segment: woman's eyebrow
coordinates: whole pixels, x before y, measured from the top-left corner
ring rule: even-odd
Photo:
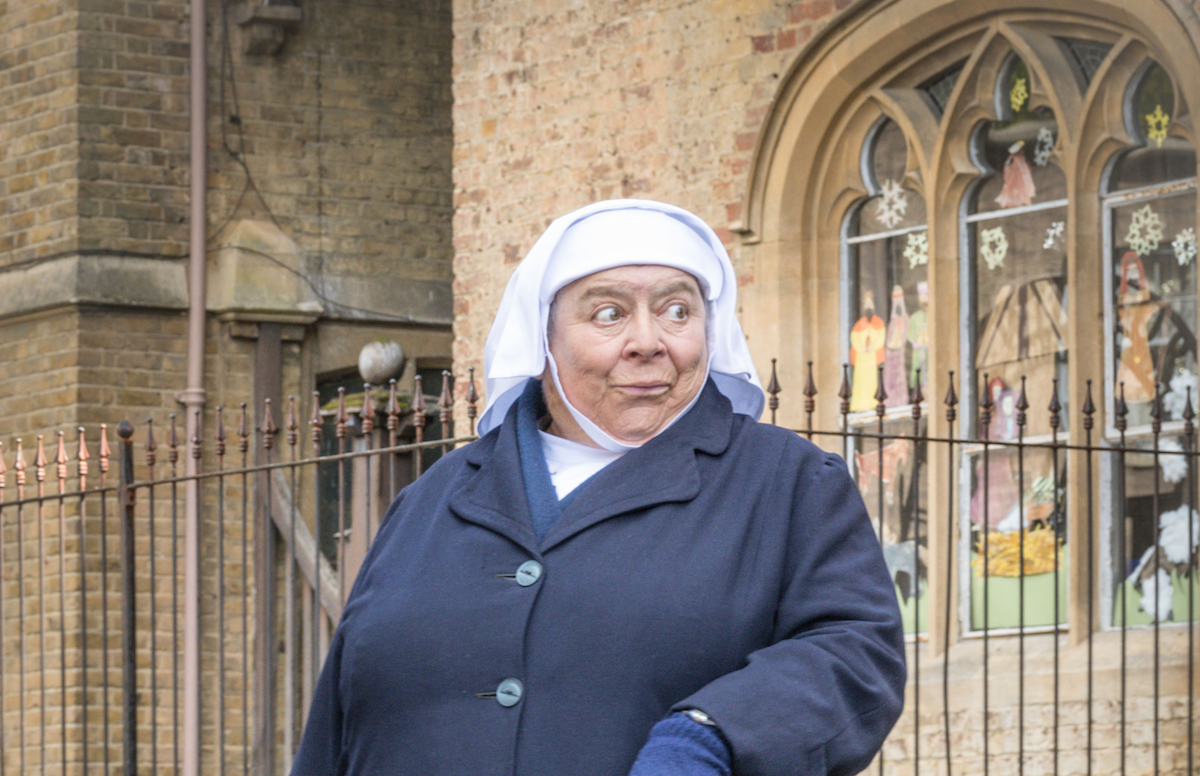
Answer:
[[[607,284],[603,285],[593,286],[585,290],[580,299],[587,301],[597,298],[613,298],[624,300],[632,298],[633,294],[623,286],[616,284]]]
[[[625,301],[633,298],[635,294],[625,285],[611,283],[591,287],[583,292],[581,299],[587,301],[598,298],[610,298]],[[700,293],[695,283],[684,280],[674,280],[660,286],[654,286],[649,289],[651,298],[659,298],[684,293],[700,297]]]
[[[650,293],[655,297],[661,297],[684,293],[700,296],[700,292],[695,283],[687,280],[676,280],[664,286],[652,288]]]

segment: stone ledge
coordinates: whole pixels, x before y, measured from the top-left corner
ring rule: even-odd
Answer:
[[[0,272],[0,319],[67,305],[100,304],[127,307],[183,310],[187,308],[186,260],[137,257],[100,256],[81,253]]]
[[[188,305],[188,259],[96,254],[87,251],[9,268],[0,267],[0,320],[65,306],[86,305],[149,309],[186,310]],[[322,284],[333,299],[352,298],[344,308],[341,304],[325,305],[323,311],[308,305],[291,310],[278,305],[267,309],[253,309],[256,305],[216,305],[216,289],[209,287],[207,310],[228,321],[272,321],[305,325],[315,320],[415,326],[449,330],[451,324],[449,283],[411,281],[397,275],[368,278],[326,276]],[[300,293],[297,298],[311,302],[306,294]]]

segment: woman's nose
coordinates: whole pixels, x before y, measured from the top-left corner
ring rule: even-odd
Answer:
[[[655,356],[662,352],[663,346],[660,330],[653,316],[639,311],[639,313],[634,314],[627,330],[628,336],[625,351],[625,356],[647,358]]]

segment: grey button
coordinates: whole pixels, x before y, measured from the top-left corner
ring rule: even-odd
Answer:
[[[518,584],[522,586],[529,586],[534,584],[541,578],[543,571],[542,565],[537,560],[529,560],[520,565],[516,572],[515,578]]]
[[[508,707],[516,705],[520,700],[523,694],[523,686],[521,682],[514,678],[504,679],[497,687],[496,694],[496,700],[501,706]]]

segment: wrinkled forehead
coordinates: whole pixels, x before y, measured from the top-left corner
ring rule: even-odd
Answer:
[[[552,251],[539,291],[539,299],[543,305],[549,305],[559,290],[577,280],[616,268],[634,265],[654,265],[675,268],[695,278],[705,299],[714,300],[722,293],[723,269],[720,261],[707,239],[682,221],[663,212],[632,208],[596,213],[569,226]]]

